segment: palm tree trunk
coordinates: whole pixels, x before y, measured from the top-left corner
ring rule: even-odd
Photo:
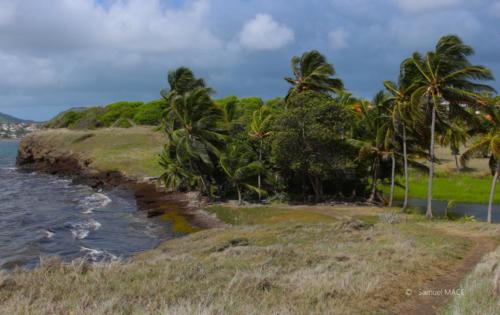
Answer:
[[[211,201],[211,195],[208,187],[204,180],[202,175],[199,175],[203,188],[202,188],[206,193],[209,201]]]
[[[377,183],[378,162],[378,156],[377,156],[374,161],[373,166],[372,183],[370,196],[368,200],[368,202],[373,202],[375,199]]]
[[[496,185],[500,171],[500,161],[497,161],[497,165],[495,175],[494,175],[489,198],[488,210],[487,221],[488,223],[492,223],[492,212],[494,196]]]
[[[261,187],[261,174],[259,170],[258,177],[258,186],[259,190],[258,193],[258,200],[260,203],[261,199],[261,191],[260,193]],[[259,163],[261,163],[262,159],[262,149],[263,141],[261,138],[259,148]]]
[[[392,207],[393,201],[394,190],[395,178],[395,168],[396,164],[394,151],[393,153],[392,151],[391,158],[392,162],[391,177],[391,185],[390,192],[389,207]]]
[[[407,151],[406,136],[406,126],[407,125],[403,124],[403,147],[404,167],[405,185],[405,189],[404,200],[402,210],[403,212],[408,207],[409,189],[409,184],[408,163]]]
[[[319,202],[321,194],[320,182],[318,177],[314,175],[310,175],[309,173],[309,177],[308,175],[312,187],[314,191],[315,197],[315,202]]]
[[[435,103],[431,105],[432,107],[431,133],[430,150],[429,149],[430,156],[429,163],[430,161],[429,168],[428,188],[427,201],[426,218],[431,220],[433,216],[432,211],[432,188],[433,180],[435,152],[434,153],[435,131],[436,109],[436,101],[434,96],[433,98]]]
[[[239,185],[236,185],[237,192],[238,196],[238,204],[241,205],[242,205],[243,201],[242,203],[242,197],[241,190]]]
[[[458,173],[460,173],[460,169],[458,159],[458,155],[455,154],[454,156],[456,167],[457,174]]]

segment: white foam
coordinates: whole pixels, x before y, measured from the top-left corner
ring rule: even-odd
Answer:
[[[56,233],[48,230],[45,230],[45,234],[47,239],[51,239],[55,234]]]
[[[101,250],[89,248],[81,246],[79,251],[85,252],[84,258],[90,261],[95,263],[100,262],[106,262],[106,261],[110,262],[119,260],[120,259],[116,256],[104,250]]]
[[[74,238],[80,240],[84,239],[88,236],[90,232],[89,230],[80,229],[76,229],[71,231],[73,235]]]
[[[81,203],[85,210],[82,212],[85,214],[89,214],[93,212],[93,211],[97,209],[106,207],[108,204],[112,202],[112,201],[109,197],[102,193],[98,192],[84,198]]]
[[[89,220],[83,222],[79,222],[72,224],[71,225],[72,229],[71,230],[71,234],[72,232],[74,238],[79,240],[84,239],[89,235],[90,231],[94,231],[98,230],[102,226],[101,223],[93,219],[89,219]]]

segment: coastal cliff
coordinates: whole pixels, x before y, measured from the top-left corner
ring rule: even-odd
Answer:
[[[201,210],[207,202],[195,192],[181,193],[169,193],[164,191],[157,179],[160,174],[157,165],[157,156],[162,146],[162,139],[158,133],[148,128],[132,128],[131,130],[113,129],[89,132],[61,130],[48,130],[35,132],[25,137],[20,143],[17,158],[17,164],[20,169],[45,173],[72,178],[74,183],[88,185],[95,189],[110,189],[119,187],[131,190],[136,197],[138,208],[143,211],[147,211],[149,217],[162,215],[173,221],[173,227],[180,232],[193,232],[200,229],[224,226],[220,221]]]

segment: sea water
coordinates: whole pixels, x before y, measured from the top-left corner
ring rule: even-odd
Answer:
[[[134,197],[131,191],[118,189],[107,191],[96,191],[87,186],[73,184],[71,180],[51,175],[23,171],[16,168],[15,162],[19,141],[0,141],[0,269],[10,270],[17,266],[30,268],[36,266],[42,257],[57,256],[66,261],[81,258],[91,262],[111,261],[125,258],[134,253],[155,247],[160,241],[178,236],[172,232],[168,222],[147,218],[145,213],[138,211]]]

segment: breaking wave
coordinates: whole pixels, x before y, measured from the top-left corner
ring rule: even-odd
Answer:
[[[109,197],[102,193],[98,192],[84,198],[81,203],[81,207],[83,208],[83,213],[88,214],[92,213],[93,211],[97,209],[104,208],[111,203],[112,200]]]
[[[102,225],[97,221],[93,219],[87,219],[89,220],[74,223],[70,223],[69,226],[72,234],[75,239],[79,240],[84,239],[88,236],[91,231],[95,231],[99,229]]]

